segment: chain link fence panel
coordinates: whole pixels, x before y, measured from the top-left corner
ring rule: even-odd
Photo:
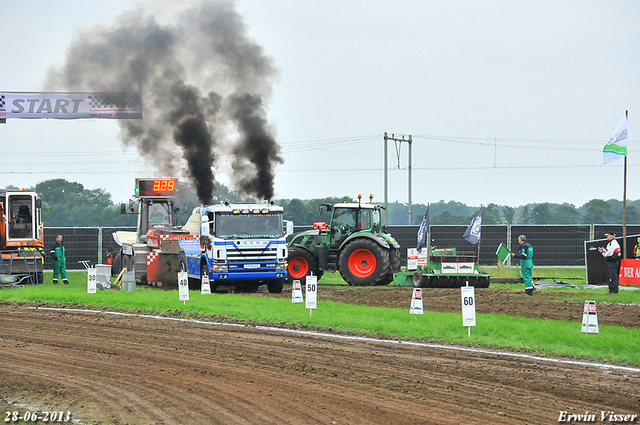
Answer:
[[[430,225],[430,242],[432,247],[443,248],[455,248],[459,253],[472,251],[482,265],[497,265],[496,250],[499,244],[503,243],[513,251],[518,249],[517,237],[523,233],[534,248],[534,263],[538,266],[585,266],[585,242],[594,239],[605,239],[604,233],[612,232],[621,238],[622,234],[622,225],[596,225],[482,225],[481,242],[477,245],[471,244],[462,237],[467,227],[463,225]],[[45,270],[52,270],[52,262],[49,252],[57,234],[62,234],[66,252],[68,270],[85,270],[82,261],[88,260],[90,264],[106,264],[108,253],[118,251],[119,247],[112,236],[115,231],[136,231],[135,227],[51,227],[44,229],[45,257]],[[403,266],[406,265],[407,249],[416,247],[419,225],[389,225],[385,227],[399,243]],[[640,225],[627,225],[627,235],[640,234]],[[312,229],[312,226],[294,226],[294,234]],[[511,265],[518,266],[518,260],[511,260]],[[626,251],[632,250],[634,246],[629,246]]]
[[[45,259],[44,270],[52,270],[52,260],[49,252],[52,245],[55,241],[57,235],[62,235],[62,240],[65,247],[65,254],[67,262],[67,270],[71,271],[78,270],[85,270],[82,261],[88,261],[91,265],[107,263],[107,253],[120,250],[113,237],[114,231],[136,231],[136,227],[45,227],[44,232],[44,249]]]

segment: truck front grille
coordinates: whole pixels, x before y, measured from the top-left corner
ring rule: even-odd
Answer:
[[[275,247],[266,248],[256,247],[243,247],[238,249],[227,247],[226,254],[227,252],[227,259],[228,263],[241,263],[258,261],[263,262],[267,261],[272,262],[277,262],[277,248]]]

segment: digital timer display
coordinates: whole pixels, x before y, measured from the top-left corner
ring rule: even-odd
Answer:
[[[177,179],[136,179],[136,197],[174,197],[178,191],[177,184]]]

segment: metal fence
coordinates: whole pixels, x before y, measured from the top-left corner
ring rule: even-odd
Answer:
[[[460,252],[474,252],[482,265],[496,265],[496,252],[499,243],[504,243],[513,251],[517,249],[517,237],[523,233],[534,247],[534,261],[537,266],[585,266],[585,241],[597,239],[605,239],[604,233],[613,232],[622,237],[622,225],[597,225],[483,225],[480,244],[474,245],[461,238],[467,226],[461,225],[430,225],[431,246],[442,248],[455,248]],[[67,266],[68,270],[80,270],[84,268],[80,262],[88,259],[91,264],[106,264],[108,253],[119,249],[113,238],[113,232],[120,230],[136,231],[134,227],[59,227],[45,229],[45,269],[52,269],[52,261],[48,254],[49,248],[54,241],[57,234],[63,235],[63,242],[66,248]],[[393,235],[400,245],[404,265],[406,261],[407,248],[416,248],[419,225],[389,225],[386,230]],[[627,225],[627,235],[640,234],[640,225]],[[294,226],[294,233],[311,229],[313,226]]]
[[[81,262],[88,260],[92,265],[97,264],[107,264],[107,253],[119,250],[119,246],[116,243],[113,237],[113,233],[120,230],[129,231],[136,231],[136,227],[54,227],[44,228],[45,259],[44,270],[52,270],[52,260],[49,254],[50,248],[58,234],[62,235],[65,248],[68,270],[85,270]]]
[[[431,246],[441,248],[456,248],[458,252],[474,252],[482,265],[495,265],[497,261],[496,250],[500,243],[504,243],[514,252],[518,246],[517,239],[519,235],[526,235],[527,239],[534,247],[534,263],[538,266],[585,266],[585,241],[597,239],[606,239],[603,233],[612,232],[622,237],[622,225],[587,225],[482,225],[481,240],[478,245],[471,244],[462,237],[467,227],[463,225],[430,225]],[[407,248],[416,248],[419,225],[387,225],[387,231],[393,235],[400,245],[404,266],[406,262]],[[640,233],[640,225],[627,225],[627,235]],[[312,226],[294,226],[294,232],[309,230]],[[633,245],[627,251],[632,251]]]

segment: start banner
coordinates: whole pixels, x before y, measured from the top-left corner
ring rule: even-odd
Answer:
[[[108,93],[104,92],[94,93],[34,93],[0,92],[0,119],[15,118],[37,119],[42,118],[69,119],[93,118],[112,119],[142,119],[142,105],[140,93]]]

